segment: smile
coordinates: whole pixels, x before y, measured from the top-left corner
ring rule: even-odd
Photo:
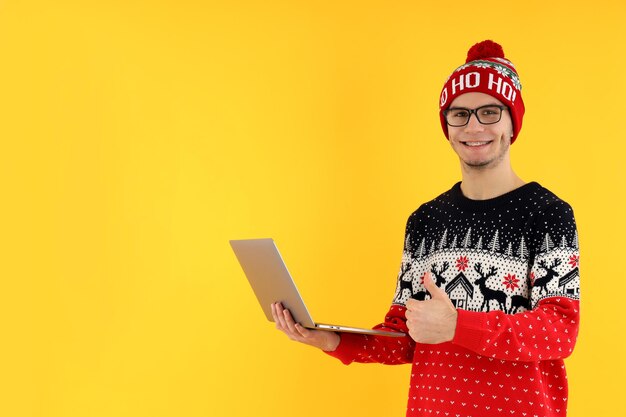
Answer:
[[[492,141],[475,141],[471,142],[460,142],[466,146],[473,147],[477,147],[487,145],[491,143]]]

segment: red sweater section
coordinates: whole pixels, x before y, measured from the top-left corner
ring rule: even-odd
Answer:
[[[418,344],[408,336],[400,338],[376,337],[345,333],[341,334],[341,342],[335,352],[326,352],[347,364],[354,362],[392,364],[412,363],[412,367],[407,416],[499,417],[506,416],[537,417],[565,417],[568,395],[564,359],[572,353],[578,332],[579,320],[579,301],[559,296],[542,299],[533,310],[509,315],[501,311],[475,312],[458,309],[457,327],[454,339],[450,342],[434,345]],[[392,305],[383,323],[374,328],[407,332],[403,305]]]

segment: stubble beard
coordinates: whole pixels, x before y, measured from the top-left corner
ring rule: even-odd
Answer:
[[[471,161],[461,160],[464,165],[469,169],[473,169],[481,171],[491,168],[497,167],[504,159],[510,146],[510,137],[505,139],[501,139],[503,145],[500,151],[494,158],[486,160],[478,161]]]

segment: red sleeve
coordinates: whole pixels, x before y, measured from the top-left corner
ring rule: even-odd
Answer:
[[[533,252],[537,254],[532,261],[528,279],[531,284],[530,301],[532,308],[528,311],[512,314],[501,311],[477,312],[458,310],[457,327],[453,343],[485,356],[510,361],[537,361],[562,359],[568,357],[573,351],[579,328],[579,300],[580,296],[579,253],[575,221],[571,207],[563,202],[551,205],[536,222],[537,228]],[[548,234],[557,235],[557,231],[563,235],[562,244],[555,247]]]
[[[564,297],[555,296],[541,300],[533,310],[510,315],[501,311],[477,312],[458,310],[457,327],[453,343],[466,348],[484,356],[511,361],[536,361],[562,359],[568,356],[572,353],[578,333],[579,319],[579,301]]]
[[[349,333],[340,333],[341,340],[340,343],[335,351],[326,353],[340,360],[346,365],[353,362],[390,364],[390,365],[410,363],[412,362],[415,343],[408,335],[408,330],[406,326],[405,311],[405,307],[398,305],[392,305],[385,318],[384,322],[374,327],[374,329],[402,332],[407,335],[403,337],[395,337],[373,336]]]

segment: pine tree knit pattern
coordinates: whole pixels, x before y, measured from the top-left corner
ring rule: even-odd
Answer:
[[[571,206],[534,181],[495,199],[479,201],[464,198],[459,184],[421,207],[408,218],[402,262],[392,305],[383,322],[374,328],[407,332],[404,314],[406,300],[411,297],[421,300],[430,298],[423,285],[424,272],[431,271],[436,284],[446,292],[458,311],[456,334],[451,342],[433,345],[416,343],[408,336],[401,338],[376,337],[343,333],[337,350],[328,353],[348,365],[352,362],[394,364],[413,363],[406,416],[495,417],[562,417],[566,415],[568,392],[567,378],[563,360],[572,353],[578,332],[579,318],[579,260],[578,237]]]

